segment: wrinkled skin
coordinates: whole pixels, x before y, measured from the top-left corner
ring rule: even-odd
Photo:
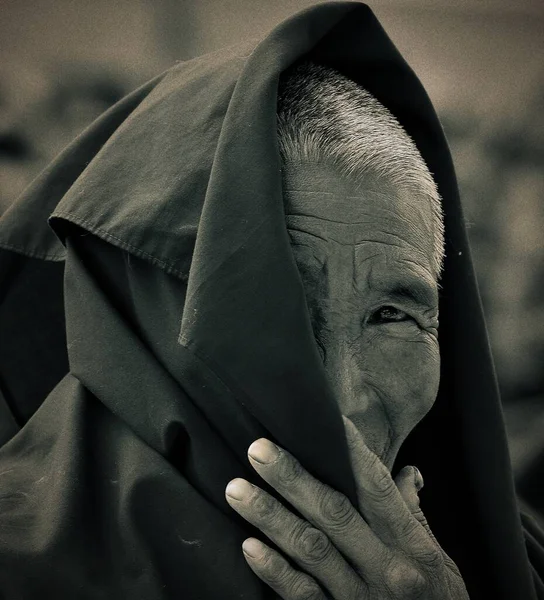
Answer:
[[[286,219],[294,255],[302,277],[315,334],[329,378],[333,383],[342,413],[349,417],[364,436],[370,447],[390,469],[401,443],[431,407],[436,397],[440,374],[439,346],[437,337],[438,317],[438,295],[437,274],[432,272],[433,226],[431,207],[426,199],[396,190],[391,186],[368,182],[363,189],[337,176],[333,170],[308,166],[289,169],[285,178]]]
[[[346,434],[357,488],[358,504],[354,507],[343,495],[315,479],[288,453],[265,440],[254,441],[248,455],[254,469],[287,501],[282,505],[257,487],[239,478],[230,482],[225,496],[231,507],[270,538],[292,560],[291,564],[280,554],[252,537],[244,543],[244,555],[252,570],[285,600],[332,598],[336,600],[419,598],[431,600],[461,600],[468,597],[459,571],[434,538],[421,511],[417,494],[423,482],[420,474],[410,466],[404,467],[393,481],[390,471],[402,442],[431,407],[438,391],[440,362],[438,339],[438,284],[432,261],[434,228],[431,207],[423,196],[397,189],[386,182],[368,178],[363,187],[341,177],[328,165],[289,166],[284,177],[286,219],[294,255],[303,281],[316,340],[346,423]],[[289,507],[295,507],[304,518],[293,515]]]

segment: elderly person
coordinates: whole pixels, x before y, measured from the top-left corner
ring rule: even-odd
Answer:
[[[403,468],[393,483],[390,473],[402,442],[434,404],[441,372],[438,337],[438,281],[443,259],[444,232],[441,202],[435,183],[415,145],[390,112],[368,92],[331,69],[304,66],[293,71],[280,86],[278,141],[282,158],[286,224],[304,289],[316,342],[339,408],[345,418],[347,440],[356,479],[357,510],[346,498],[309,475],[295,459],[266,440],[256,441],[249,449],[249,459],[254,469],[310,522],[300,518],[243,479],[234,479],[226,489],[230,505],[281,547],[298,564],[324,584],[334,598],[398,597],[467,598],[459,571],[435,541],[418,506],[417,494],[424,482],[416,467]],[[252,568],[284,598],[310,597],[326,598],[312,579],[293,570],[278,554],[252,538],[242,546]]]
[[[1,267],[8,276],[2,315],[3,446],[0,451],[0,588],[6,598],[218,598],[451,599],[544,597],[542,535],[531,519],[518,515],[500,408],[447,145],[426,94],[366,6],[356,3],[325,3],[294,16],[261,40],[180,64],[119,102],[71,145],[4,216],[0,225]]]

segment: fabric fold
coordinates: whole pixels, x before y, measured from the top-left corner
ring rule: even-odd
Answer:
[[[282,71],[305,59],[334,68],[364,87],[395,115],[417,146],[437,182],[445,213],[446,256],[440,303],[441,386],[435,405],[405,442],[394,470],[413,463],[425,474],[422,507],[440,544],[459,566],[471,598],[534,599],[542,586],[542,544],[519,518],[498,391],[449,148],[429,97],[367,6],[354,2],[325,2],[294,15],[263,38],[175,65],[110,109],[59,156],[0,220],[0,273],[40,264],[23,295],[11,283],[0,308],[0,317],[51,356],[46,361],[15,345],[9,371],[0,363],[0,382],[17,381],[26,385],[10,385],[10,406],[21,415],[21,428],[0,449],[0,589],[7,600],[42,597],[75,598],[273,598],[245,564],[239,546],[252,529],[226,505],[225,483],[237,476],[259,483],[245,456],[251,441],[267,436],[294,454],[313,475],[354,499],[354,485],[340,412],[313,337],[304,290],[290,246],[284,214],[281,166],[276,137],[277,86]],[[36,308],[49,305],[51,321]]]

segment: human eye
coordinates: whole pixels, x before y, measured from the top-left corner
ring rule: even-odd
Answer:
[[[393,306],[387,305],[380,307],[374,311],[373,311],[368,320],[368,324],[374,325],[403,322],[408,321],[414,321],[413,317],[406,312]]]

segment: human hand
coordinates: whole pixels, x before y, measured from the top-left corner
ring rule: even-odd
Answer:
[[[235,479],[227,486],[226,497],[231,507],[270,538],[291,560],[254,538],[246,539],[243,545],[244,556],[252,570],[284,600],[364,600],[385,599],[466,600],[468,595],[458,568],[439,546],[419,506],[418,490],[424,485],[419,471],[413,467],[404,467],[394,480],[386,467],[366,445],[362,436],[349,419],[344,418],[349,451],[356,483],[358,507],[354,507],[346,496],[322,483],[309,474],[291,454],[262,438],[251,445],[248,452],[250,462],[259,475],[305,518],[300,518],[263,490],[242,479]]]

